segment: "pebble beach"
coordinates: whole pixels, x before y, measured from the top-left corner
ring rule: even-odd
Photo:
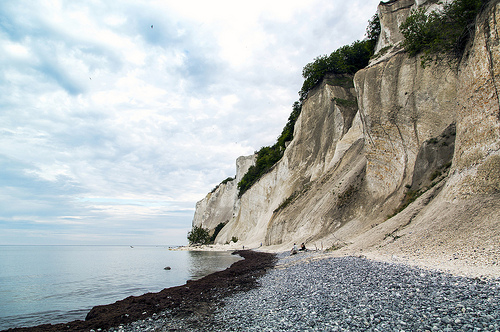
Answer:
[[[336,257],[319,252],[302,252],[291,256],[288,251],[277,254],[277,264],[256,280],[256,287],[241,292],[237,291],[222,299],[209,315],[201,318],[195,313],[177,317],[168,310],[148,318],[110,329],[109,332],[128,331],[500,331],[500,278],[468,278],[396,263],[380,262],[360,257]]]

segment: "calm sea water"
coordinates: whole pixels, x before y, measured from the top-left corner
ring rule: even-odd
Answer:
[[[157,292],[165,288],[184,284],[188,279],[197,279],[214,272],[225,269],[242,257],[225,252],[168,251],[168,247],[140,246],[56,246],[0,246],[0,330],[14,327],[31,326],[47,323],[60,323],[79,319],[83,320],[92,306],[112,303],[132,295],[136,296],[149,292]],[[168,265],[171,269],[165,270]]]

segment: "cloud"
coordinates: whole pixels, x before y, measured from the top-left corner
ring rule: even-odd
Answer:
[[[0,167],[0,244],[60,243],[111,244],[174,244],[186,242],[185,235],[190,226],[196,202],[221,181],[235,173],[235,161],[238,156],[251,154],[262,146],[273,144],[287,120],[302,83],[302,67],[319,55],[328,53],[363,36],[368,19],[376,12],[377,0],[332,1],[256,1],[244,4],[231,1],[161,1],[79,2],[60,0],[51,2],[9,1],[0,3],[0,90]]]

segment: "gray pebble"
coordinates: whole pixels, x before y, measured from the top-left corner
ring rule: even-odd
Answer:
[[[225,299],[225,305],[215,312],[212,326],[186,326],[183,319],[176,319],[164,313],[149,320],[137,322],[111,331],[297,331],[500,331],[500,279],[482,281],[396,264],[378,262],[356,257],[335,257],[307,261],[306,258],[313,258],[319,254],[310,252],[292,256],[287,253],[278,254],[278,266],[259,279],[259,287],[244,293],[237,293]]]

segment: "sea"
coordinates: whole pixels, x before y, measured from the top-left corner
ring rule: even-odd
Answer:
[[[172,250],[167,246],[76,246],[0,246],[0,330],[17,327],[32,326],[49,323],[61,323],[77,320],[84,320],[86,315],[93,306],[113,303],[129,296],[136,296],[151,292],[158,292],[165,288],[181,285],[190,280],[195,280],[217,271],[223,270],[242,258],[229,252]]]

